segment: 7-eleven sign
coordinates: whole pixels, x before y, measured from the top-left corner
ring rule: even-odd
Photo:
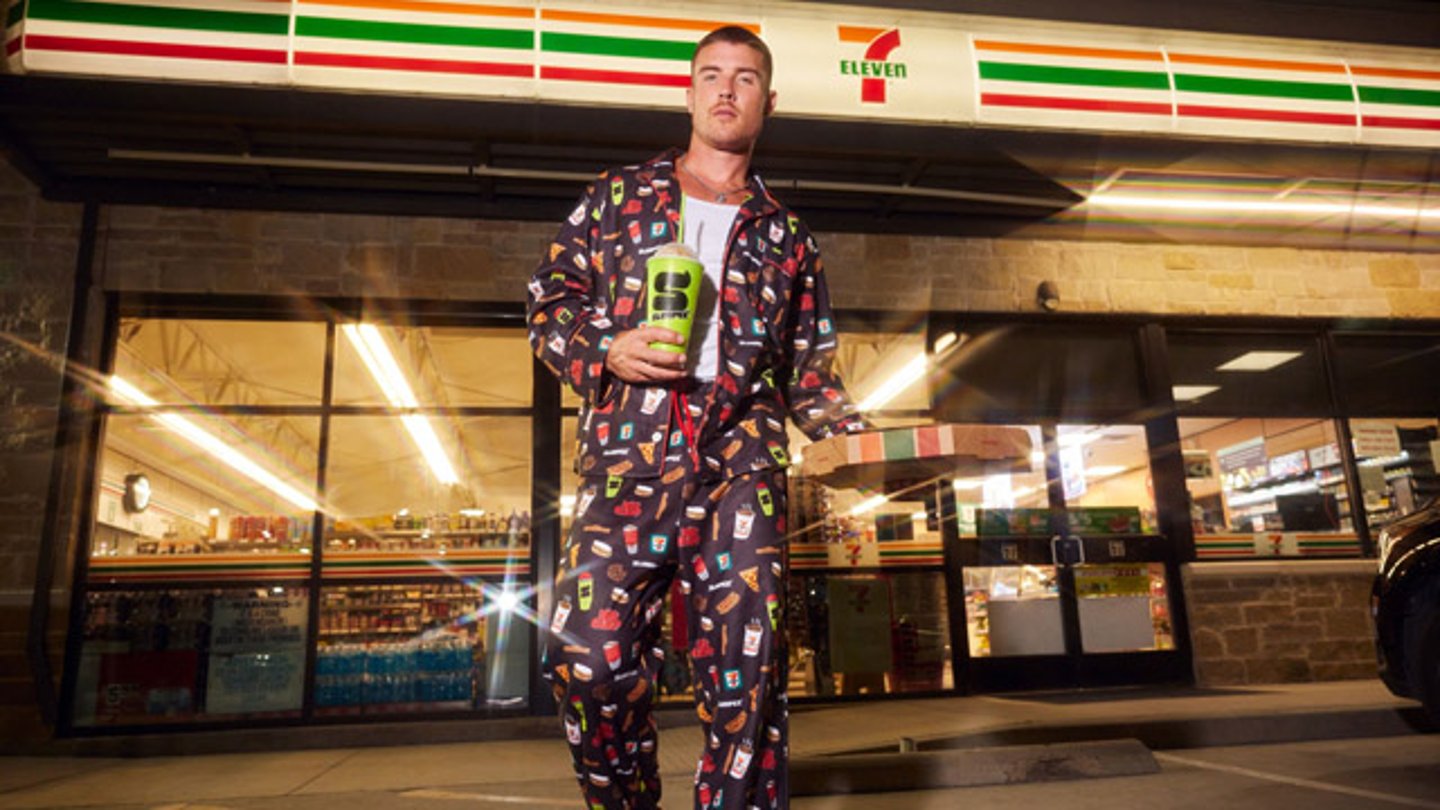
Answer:
[[[860,76],[861,103],[885,104],[887,81],[907,78],[906,64],[889,60],[893,51],[901,45],[901,36],[898,28],[879,28],[843,25],[838,27],[838,35],[841,42],[865,45],[862,59],[841,59],[840,71],[843,76]]]

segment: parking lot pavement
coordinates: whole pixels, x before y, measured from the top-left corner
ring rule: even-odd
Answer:
[[[957,789],[803,798],[791,802],[794,810],[945,810],[958,807],[1009,808],[1063,807],[1067,810],[1116,810],[1123,807],[1150,810],[1262,810],[1299,807],[1308,810],[1343,810],[1397,808],[1440,810],[1440,734],[1199,749],[1155,753],[1162,772],[1146,776]]]

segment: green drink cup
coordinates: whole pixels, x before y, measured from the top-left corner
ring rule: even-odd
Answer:
[[[686,353],[695,316],[704,269],[693,250],[687,245],[678,242],[665,245],[649,258],[647,266],[646,320],[648,325],[667,328],[681,335],[680,345],[652,341],[651,348],[678,353]]]

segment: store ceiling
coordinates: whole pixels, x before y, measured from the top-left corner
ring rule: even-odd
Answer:
[[[607,165],[640,160],[686,139],[688,122],[678,113],[207,85],[0,75],[0,147],[53,200],[104,203],[421,215],[556,221],[569,208],[586,178]],[[1440,200],[1440,156],[1420,150],[1252,143],[793,119],[780,115],[768,122],[756,162],[778,194],[819,231],[1248,244],[1440,251],[1440,216],[1418,216]],[[1228,206],[1199,211],[1119,209],[1083,203],[1092,194],[1186,200],[1198,191],[1214,200],[1319,201],[1330,213],[1247,214]],[[1388,216],[1360,216],[1348,207],[1361,204],[1396,213]]]

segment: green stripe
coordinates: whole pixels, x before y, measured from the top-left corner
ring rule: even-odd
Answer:
[[[663,59],[688,62],[694,54],[694,43],[674,41],[585,35],[550,32],[543,32],[541,42],[541,50],[548,51],[596,55]]]
[[[1246,96],[1254,96],[1347,102],[1353,101],[1352,90],[1348,85],[1224,77],[1176,73],[1175,78],[1177,91]]]
[[[1440,106],[1440,91],[1399,88],[1360,86],[1359,91],[1362,102],[1418,106]]]
[[[25,12],[26,4],[25,0],[21,0],[8,7],[6,15],[6,26],[7,28],[15,25],[23,19]]]
[[[288,29],[288,15],[215,11],[137,6],[95,2],[75,2],[71,0],[30,0],[30,17],[37,19],[160,28],[170,28],[256,34],[285,35]]]
[[[1169,83],[1165,73],[1084,68],[1061,67],[989,62],[982,62],[978,65],[981,79],[1089,86],[1119,87],[1169,91]]]
[[[296,24],[296,35],[341,39],[435,45],[521,49],[533,49],[533,31],[524,30],[487,28],[465,28],[445,26],[349,20],[313,17],[298,17]]]
[[[913,458],[916,454],[915,448],[914,431],[909,429],[902,430],[892,430],[881,432],[885,455],[886,459],[900,459]]]

